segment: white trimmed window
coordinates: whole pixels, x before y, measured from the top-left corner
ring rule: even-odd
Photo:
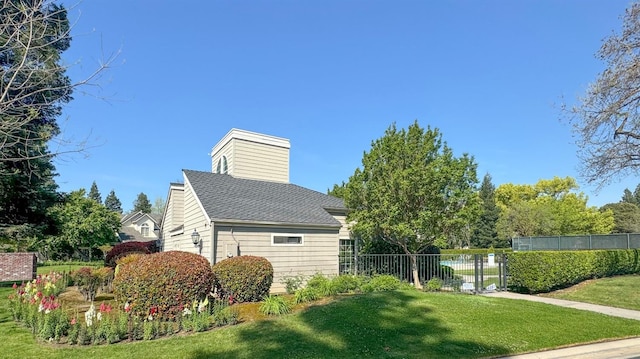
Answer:
[[[222,156],[221,160],[220,158],[217,164],[216,173],[221,174],[228,174],[228,167],[227,160],[226,156]]]
[[[143,237],[148,237],[149,235],[149,225],[147,223],[143,223],[141,226],[140,230]]]
[[[272,234],[272,245],[303,245],[303,235],[299,234]]]

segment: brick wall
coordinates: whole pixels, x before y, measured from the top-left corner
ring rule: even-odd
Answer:
[[[37,261],[35,253],[0,253],[0,282],[15,281],[25,281],[34,279],[36,277]]]

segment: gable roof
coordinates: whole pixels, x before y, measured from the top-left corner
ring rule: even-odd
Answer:
[[[315,225],[335,227],[340,227],[340,223],[326,210],[347,211],[342,200],[322,193],[289,183],[280,183],[240,178],[236,178],[229,175],[189,170],[183,170],[185,176],[210,219],[214,221],[233,221],[303,225]]]
[[[121,224],[128,222],[134,223],[144,217],[151,219],[154,224],[155,229],[159,229],[159,223],[160,223],[162,219],[161,215],[146,213],[141,212],[143,211],[137,211],[139,212],[129,213],[125,215],[121,218]]]

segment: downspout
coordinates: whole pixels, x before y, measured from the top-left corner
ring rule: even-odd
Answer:
[[[236,252],[235,256],[240,255],[240,246],[239,242],[235,237],[233,231],[234,227],[232,225],[231,228],[231,236],[234,241],[236,244]],[[228,252],[227,255],[228,257]]]

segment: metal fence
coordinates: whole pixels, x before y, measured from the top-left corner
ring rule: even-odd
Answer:
[[[487,290],[506,290],[507,286],[506,255],[500,254],[495,255],[467,254],[463,255],[445,254],[417,254],[416,258],[419,280],[424,285],[434,278],[440,278],[444,290],[479,292]],[[411,261],[411,256],[404,254],[363,254],[348,256],[355,252],[345,251],[341,252],[340,265],[340,274],[353,274],[371,276],[379,274],[389,274],[409,283],[413,283],[413,275]]]
[[[548,250],[577,250],[600,249],[623,249],[640,248],[640,233],[625,234],[592,235],[564,236],[528,237],[518,237],[512,239],[512,250],[517,251]]]

